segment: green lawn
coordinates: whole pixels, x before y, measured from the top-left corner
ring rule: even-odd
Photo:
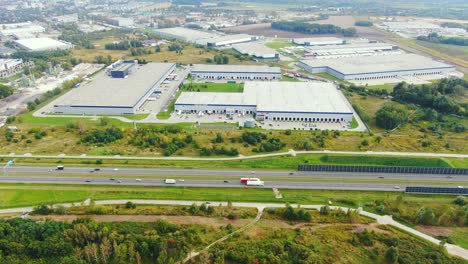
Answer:
[[[350,124],[351,125],[351,129],[357,128],[359,125],[359,124],[355,118],[353,116],[353,118]]]
[[[265,42],[265,46],[266,46],[273,49],[278,49],[291,46],[295,46],[294,44],[289,41],[285,39],[279,39],[274,41],[266,43]]]
[[[432,204],[451,204],[453,196],[433,195],[422,195],[404,194],[393,192],[352,191],[308,190],[296,190],[284,189],[280,191],[284,198],[280,200],[276,199],[271,189],[255,188],[227,188],[163,187],[119,186],[73,185],[50,185],[18,184],[0,184],[1,195],[0,200],[0,207],[5,208],[67,202],[80,202],[89,197],[95,200],[120,199],[146,199],[216,201],[251,202],[270,202],[310,204],[326,204],[329,199],[334,199],[336,205],[340,204],[339,200],[352,200],[357,205],[379,200],[395,198],[401,195],[406,203],[416,202]]]
[[[202,92],[222,92],[235,93],[239,93],[243,92],[244,83],[189,83],[185,84],[182,88],[183,91]]]
[[[201,160],[203,161],[177,160],[137,160],[115,159],[104,159],[102,166],[107,167],[119,166],[130,167],[153,167],[176,168],[188,168],[237,169],[243,169],[247,170],[252,169],[279,170],[296,170],[298,164],[325,165],[370,165],[393,166],[410,166],[433,167],[452,167],[464,168],[468,167],[468,160],[462,159],[405,157],[381,156],[334,155],[314,154],[309,154],[307,155],[298,155],[294,157],[288,155],[275,157],[241,160],[219,161]],[[32,165],[55,166],[59,164],[74,166],[88,166],[96,161],[92,159],[77,159],[43,158],[26,157],[24,158],[16,158],[15,161],[18,166]],[[8,157],[0,159],[0,161],[8,160]]]

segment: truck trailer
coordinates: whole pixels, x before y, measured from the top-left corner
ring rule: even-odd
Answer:
[[[259,180],[257,181],[247,181],[246,184],[248,186],[264,186],[264,182]]]
[[[242,183],[247,183],[249,181],[260,181],[260,179],[258,178],[241,178],[240,181]]]

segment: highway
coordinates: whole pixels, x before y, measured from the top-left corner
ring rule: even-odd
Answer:
[[[216,187],[261,188],[298,189],[324,189],[347,190],[402,191],[407,185],[391,183],[391,180],[403,182],[412,180],[427,181],[424,185],[439,186],[454,186],[452,181],[468,183],[468,176],[453,176],[449,178],[445,175],[406,174],[370,173],[317,172],[277,171],[210,170],[202,169],[170,169],[148,168],[99,168],[99,172],[92,168],[67,167],[63,170],[56,170],[50,167],[14,167],[5,172],[5,176],[0,176],[0,183],[64,184],[108,185],[121,186],[129,185],[134,186],[168,186],[191,187]],[[238,179],[233,180],[232,177],[268,177],[264,186],[246,186],[240,183]],[[165,184],[163,178],[172,178],[177,179],[177,183],[173,185]],[[282,179],[274,180],[275,176]],[[376,182],[383,178],[382,183]],[[408,185],[415,186],[414,182]],[[304,181],[309,176],[310,180]],[[361,182],[367,180],[373,182]]]
[[[294,176],[302,177],[307,176],[323,178],[349,178],[372,179],[383,177],[387,179],[412,180],[434,180],[449,181],[455,179],[458,181],[468,181],[468,176],[454,175],[450,175],[426,174],[407,174],[375,173],[353,172],[300,172],[292,170],[234,170],[212,169],[178,169],[156,168],[110,168],[88,167],[67,167],[63,170],[59,171],[54,167],[14,167],[7,170],[9,174],[17,172],[28,173],[32,176],[36,173],[40,174],[48,173],[52,176],[63,176],[69,174],[73,174],[82,173],[87,174],[86,177],[91,176],[91,172],[101,175],[103,174],[111,176],[126,175],[124,176],[133,175],[151,175],[168,177],[175,176],[179,177],[184,176],[197,176],[238,177],[291,177],[291,180],[294,180]],[[100,171],[93,171],[98,168]]]

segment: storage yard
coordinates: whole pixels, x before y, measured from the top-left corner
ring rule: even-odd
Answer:
[[[391,56],[387,55],[367,56],[331,59],[317,59],[303,60],[298,63],[298,66],[311,73],[328,73],[340,79],[365,84],[369,83],[376,84],[395,83],[403,81],[417,83],[432,79],[438,79],[451,76],[456,74],[454,66],[422,56],[414,54],[400,54]]]
[[[175,64],[171,63],[150,63],[143,65],[119,62],[105,72],[100,72],[89,83],[83,83],[80,87],[76,88],[53,102],[53,112],[61,114],[109,114],[113,115],[130,114],[135,114],[145,102],[149,96],[153,94],[155,90],[172,72],[175,68]]]

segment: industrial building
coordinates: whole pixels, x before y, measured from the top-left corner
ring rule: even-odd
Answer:
[[[334,84],[322,82],[245,82],[243,93],[186,92],[181,93],[175,104],[175,111],[183,113],[193,113],[197,114],[206,113],[214,113],[225,114],[228,116],[243,114],[253,114],[259,120],[302,122],[351,122],[353,117],[353,112],[349,104]]]
[[[39,38],[31,38],[15,40],[14,42],[16,46],[25,50],[30,51],[44,51],[48,50],[69,49],[73,48],[72,44],[67,42],[53,39],[45,37],[41,37]]]
[[[246,34],[239,34],[225,35],[219,32],[213,31],[204,31],[186,28],[178,27],[171,28],[159,29],[155,30],[156,33],[164,37],[169,38],[190,42],[202,45],[206,45],[210,47],[221,47],[230,45],[258,40],[260,37]]]
[[[353,56],[370,55],[375,53],[384,52],[390,52],[399,50],[398,46],[390,44],[379,42],[371,42],[369,43],[359,43],[339,45],[331,45],[323,46],[309,47],[305,48],[305,57],[330,57],[349,56]]]
[[[437,61],[430,58],[414,54],[396,54],[398,55],[365,56],[334,59],[317,59],[303,60],[298,63],[298,66],[312,73],[328,73],[342,80],[359,81],[392,79],[409,76],[415,77],[422,76],[426,78],[433,76],[437,78],[444,75],[449,75],[455,71],[455,66]]]
[[[13,36],[17,34],[36,34],[45,32],[45,28],[41,26],[37,25],[33,25],[32,23],[20,23],[16,24],[6,24],[0,25],[1,30],[0,31],[0,35],[5,36]]]
[[[207,46],[212,47],[218,47],[227,46],[239,43],[249,42],[254,41],[259,39],[259,37],[246,34],[235,34],[231,35],[228,35],[217,37],[210,39],[206,39],[207,45]]]
[[[232,48],[238,52],[244,55],[252,56],[256,58],[263,59],[276,59],[280,58],[278,52],[273,49],[268,47],[263,44],[254,42],[250,42],[252,43],[246,43],[236,44],[232,45]]]
[[[282,77],[281,73],[281,69],[278,67],[272,67],[261,65],[217,65],[195,64],[192,69],[191,73],[194,78],[211,79],[244,80],[278,80]]]
[[[207,32],[207,31],[196,30],[187,28],[179,27],[175,27],[173,28],[169,28],[157,29],[156,28],[155,33],[163,37],[180,40],[188,42],[198,43],[197,40],[208,39],[217,38],[215,37],[223,36],[219,33],[214,31]]]
[[[16,74],[21,72],[22,71],[24,67],[31,67],[35,64],[31,61],[24,61],[21,59],[0,59],[0,78],[5,78]]]
[[[135,114],[141,107],[148,97],[154,93],[156,88],[169,76],[175,68],[175,63],[151,63],[139,65],[132,61],[126,62],[119,61],[105,71],[98,73],[89,83],[84,83],[53,102],[53,113],[74,114],[80,115],[85,114],[112,115]]]
[[[340,38],[332,37],[318,37],[314,38],[296,38],[292,39],[292,42],[297,45],[306,46],[315,46],[334,45],[339,45],[344,44],[347,42],[346,41]]]

